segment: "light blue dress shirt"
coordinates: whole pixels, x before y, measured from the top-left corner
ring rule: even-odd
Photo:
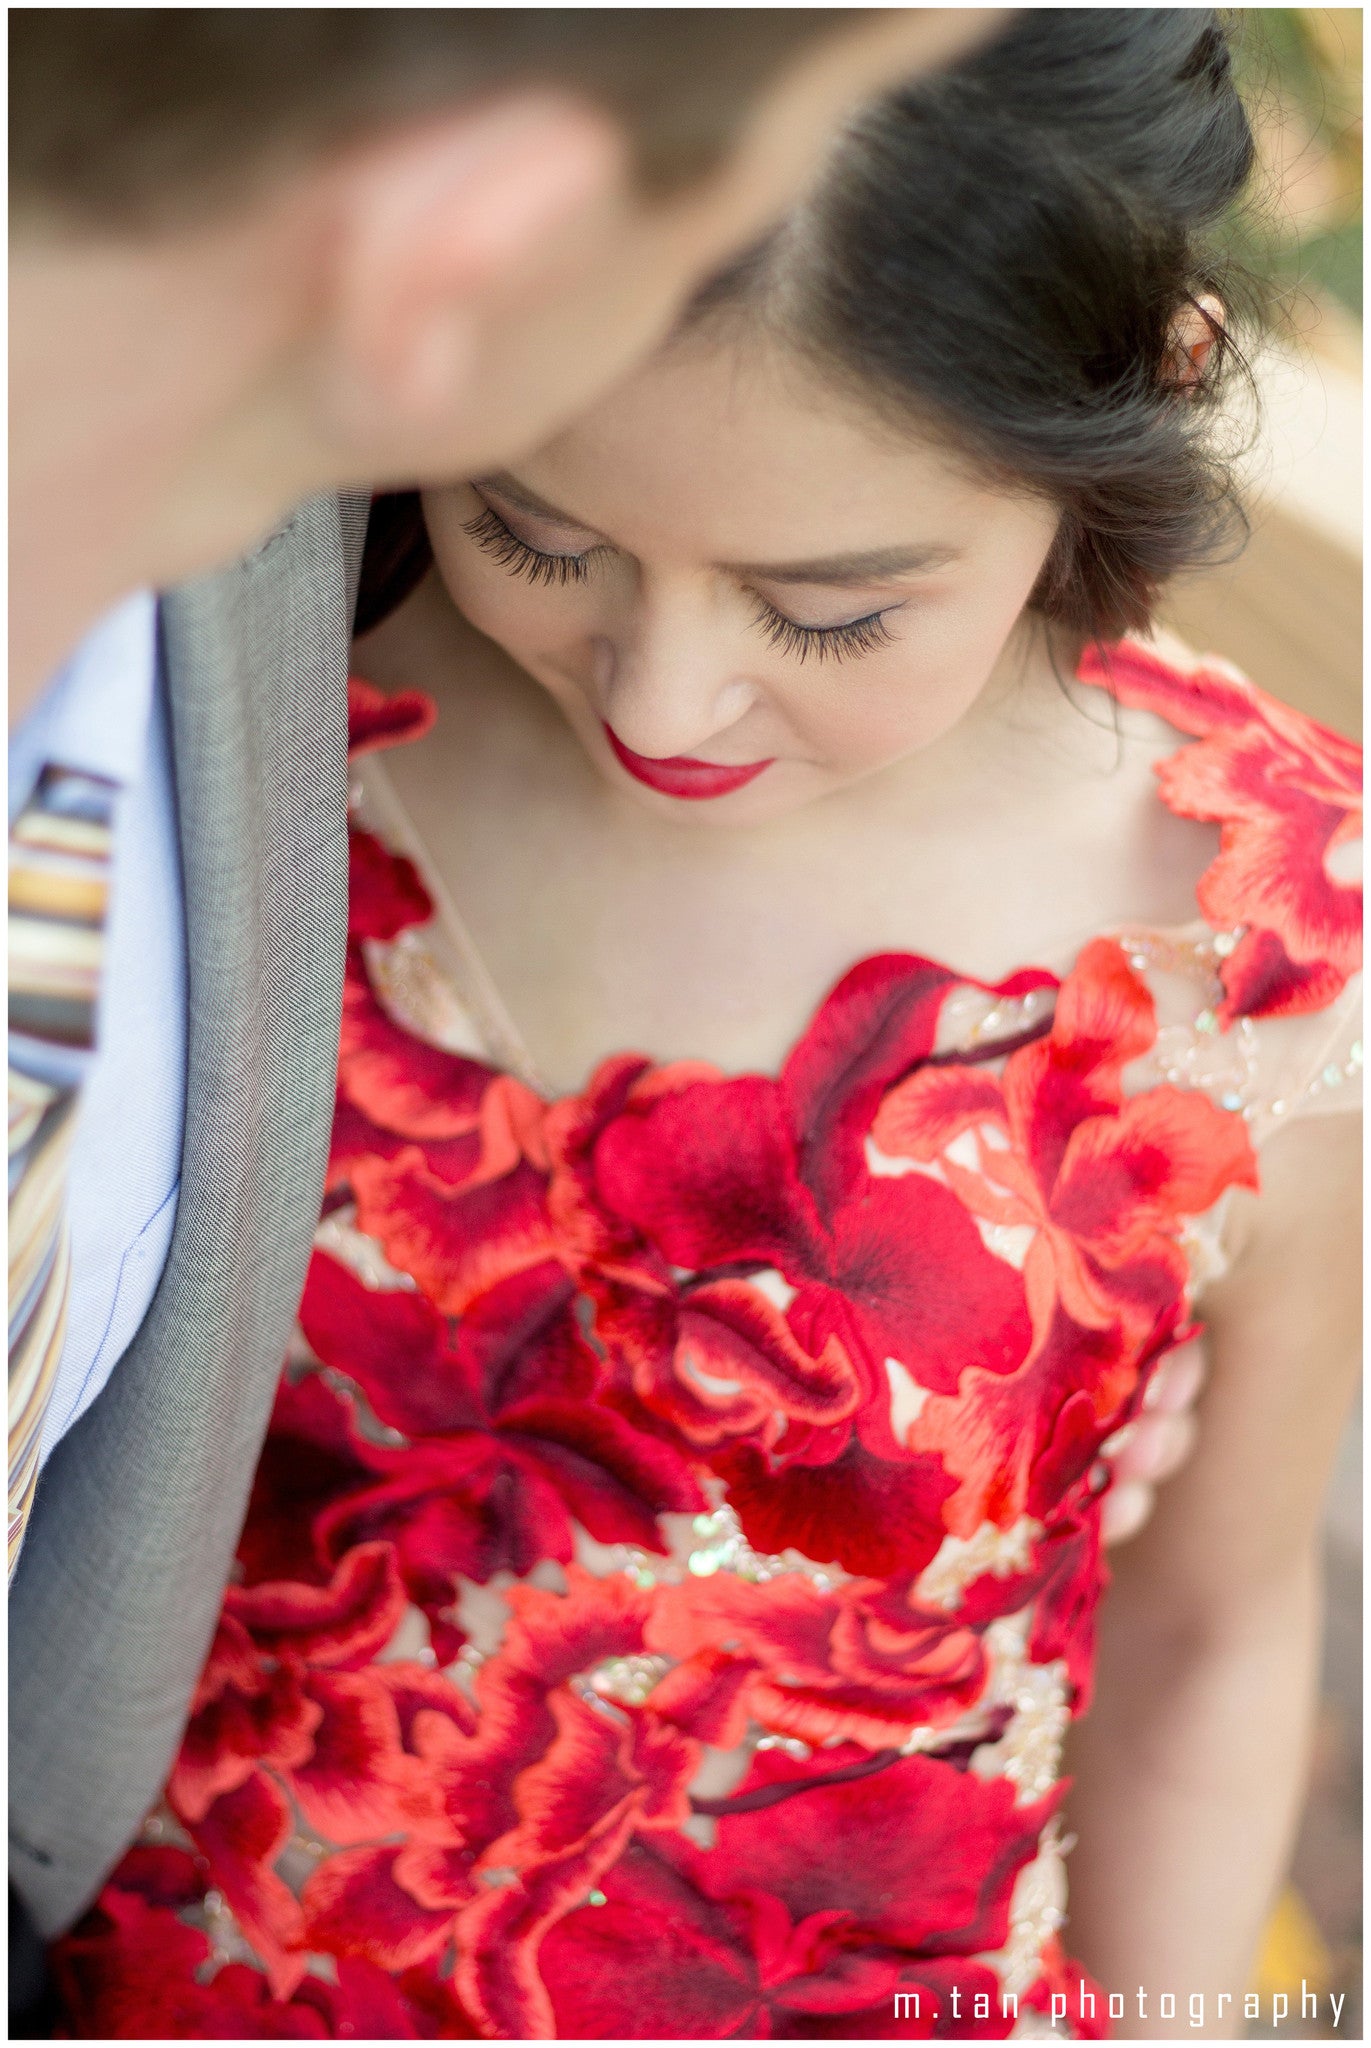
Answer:
[[[144,591],[104,617],[10,740],[8,789],[10,822],[28,799],[45,762],[56,761],[117,780],[124,786],[116,813],[110,904],[96,1056],[82,1096],[70,1165],[68,1212],[72,1244],[72,1282],[66,1338],[41,1445],[43,1460],[105,1385],[143,1320],[164,1268],[176,1211],[185,1102],[186,962],[183,902],[169,727],[158,649],[156,599]]]

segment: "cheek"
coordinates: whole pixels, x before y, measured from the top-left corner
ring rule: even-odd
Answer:
[[[565,649],[588,632],[585,597],[576,585],[540,587],[510,573],[484,555],[463,535],[452,538],[435,531],[432,537],[436,565],[449,598],[471,625],[524,663]]]
[[[465,618],[490,638],[504,645],[525,637],[529,619],[529,598],[539,596],[483,553],[463,529],[466,523],[480,515],[482,505],[476,494],[465,487],[420,494],[426,527],[437,570],[447,595]]]
[[[884,764],[935,742],[968,713],[985,687],[1022,608],[1022,602],[999,604],[978,600],[969,605],[928,608],[909,618],[896,643],[881,653],[824,673],[820,687],[801,686],[789,694],[788,711],[794,725],[819,747],[836,770],[853,772]]]
[[[545,615],[547,608],[536,592],[525,588],[519,580],[488,565],[466,559],[439,564],[449,596],[465,617],[481,632],[511,652],[526,652],[545,640],[549,621]]]
[[[834,686],[819,718],[797,714],[793,723],[815,741],[831,768],[840,773],[857,773],[892,762],[935,741],[954,724],[974,699],[975,691],[957,692],[941,688],[936,678],[924,674],[912,675],[907,664],[887,681],[872,674],[853,673],[848,683]]]

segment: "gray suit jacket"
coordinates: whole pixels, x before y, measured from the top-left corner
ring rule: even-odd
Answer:
[[[11,1876],[43,1934],[62,1930],[89,1902],[157,1796],[178,1742],[233,1555],[317,1220],[332,1106],[346,921],[346,649],[366,518],[365,497],[312,501],[240,565],[172,593],[162,607],[187,916],[189,1019],[185,1139],[177,1216],[166,1268],[143,1325],[100,1397],[52,1455],[39,1487],[10,1602]]]

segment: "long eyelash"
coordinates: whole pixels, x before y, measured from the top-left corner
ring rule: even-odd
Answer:
[[[843,659],[866,653],[891,642],[892,636],[881,612],[834,627],[816,628],[800,626],[758,598],[757,619],[771,646],[794,657],[801,664],[812,656],[818,661]]]
[[[801,664],[812,656],[819,661],[848,659],[889,643],[892,637],[881,612],[830,628],[808,628],[789,619],[758,598],[757,621],[772,646],[794,657]],[[537,586],[561,586],[586,580],[596,548],[580,555],[560,554],[537,550],[519,538],[489,505],[463,525],[462,530],[503,567]]]
[[[493,509],[487,505],[479,515],[463,523],[462,530],[501,565],[535,585],[562,585],[586,580],[593,551],[582,555],[549,553],[533,548],[516,536]]]

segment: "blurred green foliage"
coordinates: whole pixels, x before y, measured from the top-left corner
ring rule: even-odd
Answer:
[[[1237,76],[1252,118],[1260,162],[1253,199],[1233,225],[1233,253],[1274,287],[1277,303],[1305,296],[1329,296],[1360,318],[1362,298],[1362,9],[1273,8],[1231,9],[1225,17],[1232,32]]]

